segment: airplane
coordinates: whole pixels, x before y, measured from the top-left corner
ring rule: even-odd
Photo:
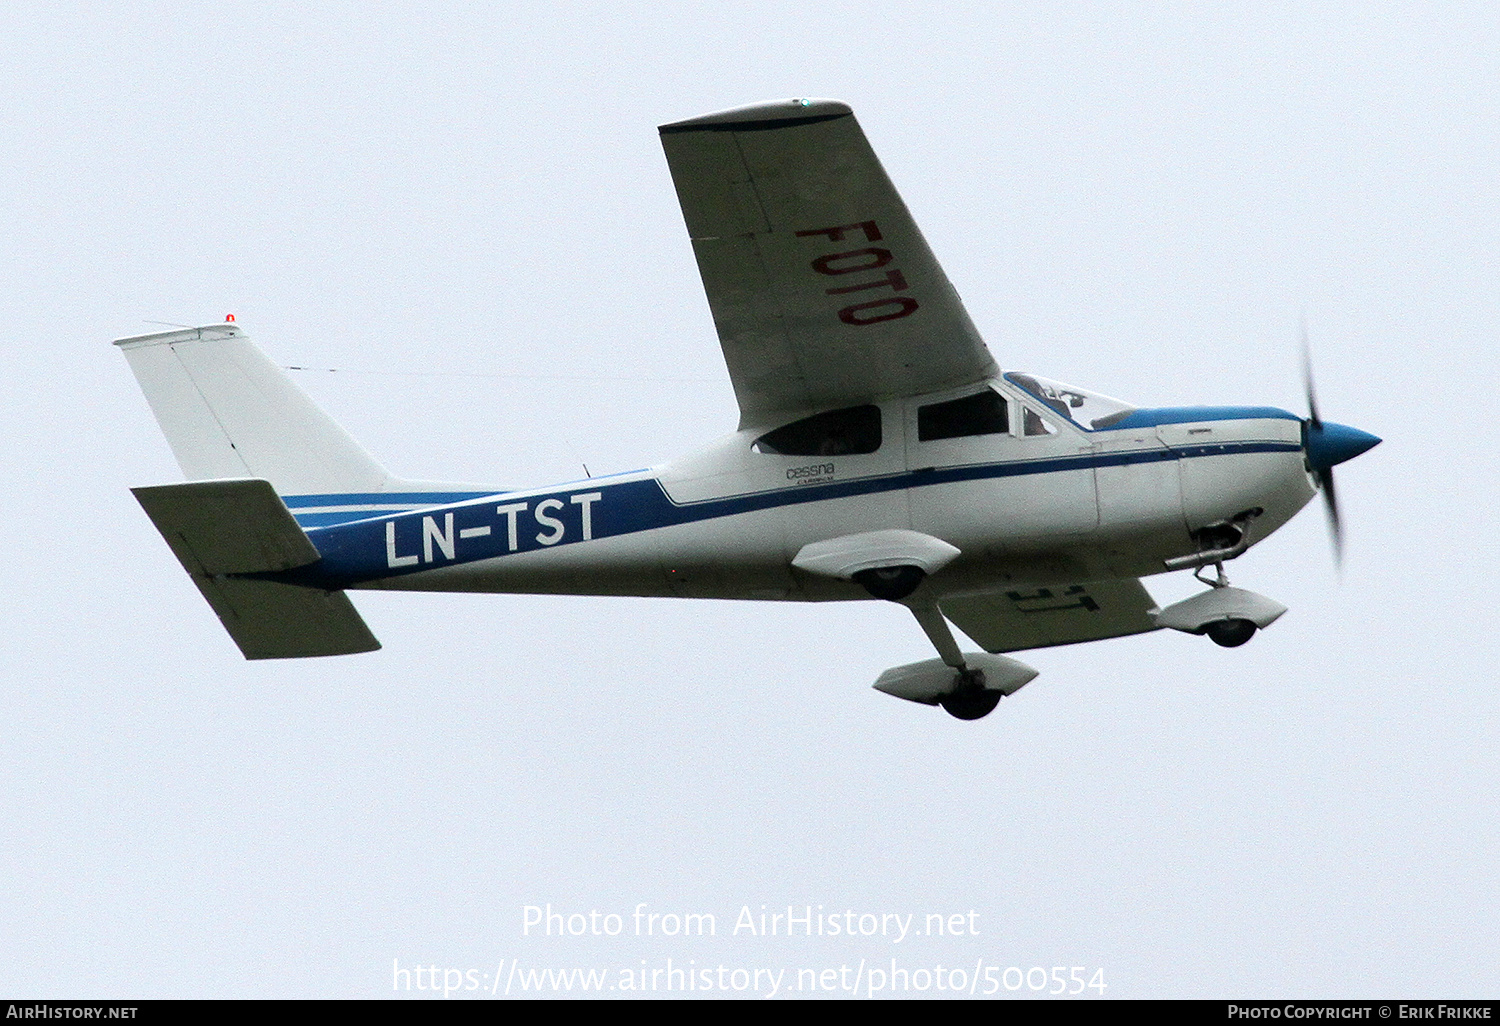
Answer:
[[[939,656],[882,672],[875,689],[973,721],[1038,674],[1008,653],[1171,628],[1237,647],[1286,611],[1277,601],[1228,584],[1223,566],[1274,532],[1321,491],[1340,539],[1332,469],[1380,442],[1373,434],[1320,420],[1307,370],[1309,416],[1266,406],[1139,408],[1092,391],[997,365],[845,103],[803,98],[735,108],[661,126],[659,130],[740,411],[736,430],[698,451],[654,468],[523,490],[398,479],[385,470],[231,322],[117,339],[188,481],[132,490],[247,660],[363,653],[380,647],[345,592],[360,589],[818,601],[883,600],[907,607]],[[1140,578],[1190,569],[1208,590],[1161,609]],[[952,625],[982,650],[964,651]]]

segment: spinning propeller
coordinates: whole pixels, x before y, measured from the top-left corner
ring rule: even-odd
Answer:
[[[1308,464],[1321,489],[1328,514],[1336,562],[1341,564],[1342,556],[1341,519],[1334,483],[1332,468],[1359,455],[1381,442],[1379,437],[1345,425],[1324,422],[1319,415],[1315,394],[1309,346],[1305,324],[1302,328],[1302,347],[1304,379],[1309,417],[1303,421],[1303,444]]]

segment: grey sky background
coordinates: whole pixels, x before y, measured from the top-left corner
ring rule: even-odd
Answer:
[[[12,996],[387,996],[396,961],[489,972],[515,958],[531,966],[821,968],[870,964],[1103,968],[1108,996],[1490,996],[1500,988],[1497,645],[1493,637],[1496,339],[1500,337],[1500,16],[1492,4],[1304,3],[1290,4],[609,4],[52,4],[9,7],[0,58],[0,335],[6,356],[0,462],[9,485],[0,684],[7,734],[0,760],[0,992]],[[1284,619],[1238,651],[1172,632],[1024,655],[1043,675],[973,725],[871,691],[880,670],[931,654],[911,617],[881,603],[814,606],[613,599],[355,594],[384,651],[333,660],[246,664],[126,489],[181,477],[112,338],[228,314],[282,364],[339,369],[297,378],[389,468],[406,476],[528,485],[650,465],[732,429],[736,411],[654,126],[724,107],[802,94],[848,100],[999,361],[1145,404],[1266,403],[1302,411],[1297,319],[1306,311],[1323,414],[1386,439],[1339,473],[1348,544],[1341,580],[1316,506],[1230,567],[1232,580],[1288,604]],[[976,910],[979,937],[890,940],[731,936],[741,906],[913,914]],[[715,913],[718,937],[523,938],[523,906]],[[1162,599],[1197,590],[1182,574],[1147,581]]]

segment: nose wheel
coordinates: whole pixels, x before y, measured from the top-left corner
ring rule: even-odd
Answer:
[[[1257,624],[1251,620],[1239,617],[1228,617],[1205,624],[1200,631],[1217,645],[1227,648],[1239,647],[1249,641],[1258,629]],[[1193,577],[1215,589],[1228,589],[1230,585],[1224,571],[1223,561],[1214,563],[1217,572],[1215,580],[1209,580],[1202,576],[1203,567],[1195,570]]]
[[[1157,625],[1201,636],[1206,636],[1217,645],[1227,648],[1239,647],[1249,641],[1259,630],[1268,626],[1287,611],[1285,607],[1271,599],[1230,585],[1220,563],[1216,564],[1217,576],[1211,579],[1203,576],[1203,567],[1193,573],[1199,581],[1210,586],[1210,590],[1152,613]]]

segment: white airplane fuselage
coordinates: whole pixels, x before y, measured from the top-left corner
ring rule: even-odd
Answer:
[[[804,98],[750,105],[658,126],[739,413],[739,430],[701,450],[656,468],[524,491],[412,481],[390,474],[231,323],[117,339],[188,480],[132,490],[246,659],[273,659],[370,653],[380,644],[344,592],[349,589],[655,596],[807,601],[881,599],[905,604],[938,656],[881,672],[876,690],[975,720],[1037,675],[1007,653],[1172,629],[1236,648],[1287,611],[1277,601],[1229,584],[1222,567],[1285,523],[1321,489],[1339,540],[1332,469],[1378,443],[1376,436],[1319,419],[1308,372],[1308,418],[1270,407],[1136,408],[1107,396],[1015,371],[1002,372],[846,103]],[[1209,590],[1161,609],[1139,578],[1192,568]],[[983,651],[963,652],[950,623]]]
[[[1165,560],[1191,556],[1207,547],[1200,529],[1230,522],[1247,524],[1253,544],[1287,521],[1317,493],[1303,447],[1303,423],[1291,413],[1267,407],[1138,410],[1108,429],[1086,430],[1002,378],[988,383],[1015,411],[1008,431],[922,442],[916,425],[917,409],[976,387],[879,403],[881,429],[879,449],[858,455],[783,455],[754,448],[765,428],[742,430],[659,468],[522,491],[283,497],[323,559],[277,578],[332,588],[687,597],[815,601],[869,598],[859,583],[797,570],[791,563],[803,546],[830,538],[896,529],[922,533],[956,547],[961,554],[929,580],[935,595],[982,593],[1010,583],[1042,584],[1146,576],[1166,571]],[[1019,429],[1040,420],[1047,426],[1028,436]]]

